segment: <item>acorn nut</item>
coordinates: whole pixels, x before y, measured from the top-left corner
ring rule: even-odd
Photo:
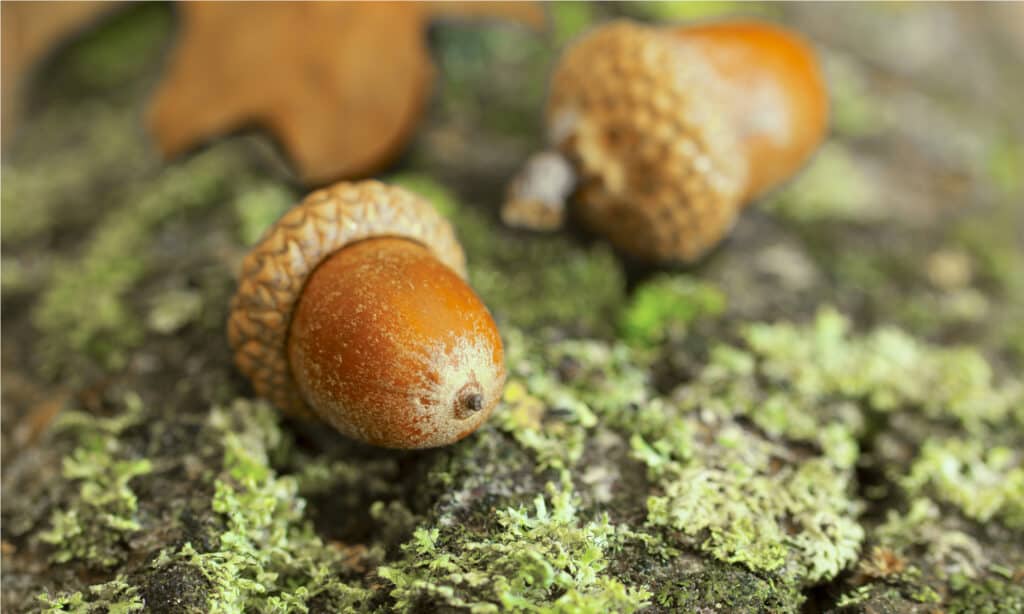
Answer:
[[[573,215],[625,253],[648,262],[695,262],[727,234],[744,204],[784,181],[803,165],[824,138],[827,124],[827,93],[812,49],[796,35],[766,23],[727,22],[686,27],[654,27],[618,20],[593,30],[565,51],[552,77],[545,126],[552,150],[534,156],[511,184],[502,216],[506,224],[540,230],[558,228],[564,221],[567,198],[573,197]]]
[[[465,282],[465,258],[451,227],[428,202],[402,189],[373,181],[342,183],[314,192],[280,219],[245,258],[238,290],[231,304],[227,335],[240,371],[250,378],[256,392],[285,410],[302,415],[315,414],[345,435],[375,445],[394,448],[429,448],[453,443],[475,431],[487,418],[500,398],[505,376],[502,344],[497,328],[485,306]]]

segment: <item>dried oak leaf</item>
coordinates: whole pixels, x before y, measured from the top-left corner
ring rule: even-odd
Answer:
[[[182,19],[182,32],[167,73],[154,96],[148,115],[149,126],[165,157],[174,156],[211,137],[255,123],[273,133],[293,161],[304,181],[313,184],[369,174],[389,163],[408,140],[424,108],[434,72],[423,33],[427,22],[434,16],[482,16],[510,18],[536,27],[543,23],[543,13],[535,3],[467,2],[428,3],[348,2],[243,3],[185,2],[178,4]]]

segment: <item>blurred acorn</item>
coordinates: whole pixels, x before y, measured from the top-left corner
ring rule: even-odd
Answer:
[[[694,262],[726,236],[743,205],[787,179],[804,164],[823,139],[827,125],[827,93],[814,53],[799,36],[764,22],[728,22],[667,29],[618,20],[591,31],[566,50],[552,76],[546,121],[547,137],[553,149],[534,155],[510,185],[502,216],[508,225],[548,231],[564,225],[567,200],[572,197],[575,216],[626,254],[647,262]]]

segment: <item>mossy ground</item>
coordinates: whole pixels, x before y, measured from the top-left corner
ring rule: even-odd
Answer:
[[[456,226],[470,260],[470,278],[504,331],[510,377],[503,404],[482,431],[453,447],[419,453],[370,449],[308,423],[287,420],[258,400],[232,368],[223,329],[235,272],[246,247],[302,192],[263,136],[237,134],[168,164],[158,161],[141,128],[141,113],[172,32],[172,11],[165,5],[138,5],[67,48],[44,67],[3,167],[3,599],[5,611],[131,612],[354,611],[779,611],[1024,612],[1024,324],[1024,183],[1020,181],[1024,127],[1008,100],[1021,98],[1023,74],[1002,67],[1023,52],[999,36],[998,13],[983,10],[944,47],[898,45],[954,22],[960,8],[945,7],[697,5],[555,5],[546,36],[507,26],[441,25],[430,34],[442,77],[417,141],[388,179],[426,194]],[[641,270],[580,231],[541,237],[502,229],[495,212],[507,176],[537,142],[544,75],[557,47],[592,22],[621,10],[643,19],[670,19],[737,11],[772,16],[802,29],[820,43],[835,98],[834,136],[801,177],[744,214],[732,237],[704,263],[687,272]]]

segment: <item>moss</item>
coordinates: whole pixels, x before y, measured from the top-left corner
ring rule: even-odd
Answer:
[[[657,603],[671,611],[684,612],[698,611],[711,605],[715,610],[735,612],[797,612],[806,598],[794,586],[767,579],[740,568],[719,563],[710,563],[698,572],[682,574],[659,592],[656,598]]]
[[[99,90],[114,88],[144,75],[158,57],[165,41],[172,32],[172,16],[169,7],[155,3],[135,6],[104,21],[94,30],[73,43],[62,55],[56,70],[58,79],[67,79],[71,86]]]
[[[823,68],[831,99],[831,125],[838,135],[849,138],[874,136],[886,128],[884,109],[873,97],[867,74],[863,65],[849,57],[836,52],[823,54]]]
[[[237,234],[243,245],[254,245],[266,230],[298,200],[295,194],[281,186],[270,183],[257,182],[248,186],[232,200],[232,206],[238,223]]]
[[[981,581],[975,581],[959,575],[952,583],[953,594],[945,611],[951,614],[989,614],[1018,613],[1024,612],[1024,585],[1018,579],[991,577]]]
[[[432,204],[443,217],[454,220],[461,206],[454,194],[435,179],[423,174],[406,172],[388,177],[387,183],[399,186],[417,194]]]
[[[390,592],[398,611],[412,611],[417,608],[458,607],[476,612],[521,611],[542,612],[633,612],[644,606],[649,595],[644,589],[630,588],[604,573],[607,566],[606,550],[614,548],[618,533],[605,514],[589,521],[579,518],[571,489],[564,482],[561,487],[549,483],[546,497],[538,495],[530,508],[521,507],[501,509],[495,512],[496,532],[483,536],[453,527],[417,529],[411,541],[404,546],[405,560],[379,569],[378,574],[395,586]]]
[[[792,221],[803,224],[825,220],[855,222],[879,221],[889,214],[877,192],[877,183],[870,175],[863,162],[859,160],[851,149],[834,142],[828,142],[819,149],[809,164],[793,181],[764,203],[765,209],[775,212]]]
[[[137,517],[137,497],[129,485],[134,478],[153,472],[153,465],[149,459],[132,457],[118,439],[119,433],[142,420],[142,405],[137,396],[129,395],[125,400],[125,412],[114,417],[102,419],[79,413],[67,413],[62,416],[59,428],[73,432],[78,444],[71,454],[63,459],[62,475],[68,482],[77,486],[77,491],[64,508],[53,512],[49,528],[38,535],[40,540],[53,546],[51,560],[60,563],[77,560],[93,566],[112,567],[126,558],[125,539],[142,529]]]
[[[203,295],[197,291],[178,288],[172,288],[155,296],[146,319],[146,325],[149,330],[161,334],[172,334],[192,322],[198,319],[203,309]]]
[[[945,440],[930,440],[925,443],[906,476],[900,482],[912,498],[926,493],[941,502],[954,505],[968,517],[984,523],[994,519],[1013,529],[1024,529],[1024,462],[1020,451],[1001,446],[993,446],[980,441],[953,438]]]
[[[152,162],[152,157],[144,150],[135,125],[137,118],[109,105],[98,103],[82,103],[75,106],[70,120],[68,108],[57,108],[43,113],[33,124],[35,139],[51,145],[50,149],[12,164],[5,159],[0,194],[3,221],[1,237],[4,242],[16,244],[37,238],[59,227],[85,226],[98,211],[104,210],[109,199],[97,195],[94,187],[109,183],[113,185],[123,177],[138,172]]]
[[[74,258],[65,258],[55,264],[52,282],[39,299],[33,313],[33,322],[42,335],[40,342],[44,369],[51,374],[59,373],[73,355],[86,354],[108,369],[116,369],[124,364],[126,350],[139,344],[143,335],[142,324],[126,303],[126,295],[147,271],[146,246],[161,223],[185,211],[211,205],[223,198],[228,162],[222,153],[211,151],[189,159],[180,166],[169,170],[127,197],[126,202],[108,215],[89,239],[81,254]]]
[[[684,275],[663,275],[646,282],[635,290],[628,305],[624,308],[619,320],[620,337],[628,341],[641,344],[655,344],[674,334],[682,334],[690,323],[701,316],[717,316],[725,310],[726,299],[723,293],[712,284]]]
[[[1013,130],[1000,130],[997,137],[993,139],[990,145],[988,155],[988,171],[996,185],[1008,196],[1019,195],[1024,189],[1024,182],[1020,175],[1019,169],[1024,167],[1024,143],[1009,136]]]
[[[224,444],[223,470],[216,478],[212,510],[224,518],[227,528],[219,537],[219,548],[199,553],[190,542],[177,549],[164,551],[153,566],[160,568],[185,563],[198,569],[209,583],[208,608],[210,612],[268,611],[305,611],[307,601],[322,595],[329,595],[343,608],[354,607],[368,599],[370,592],[362,588],[345,584],[336,575],[335,569],[341,567],[342,553],[324,544],[304,518],[305,500],[297,494],[298,482],[293,476],[281,476],[269,465],[269,458],[282,441],[275,410],[265,404],[239,401],[229,408],[215,408],[210,415],[209,427],[220,433]]]
[[[583,2],[566,2],[554,2],[549,5],[549,15],[556,44],[563,46],[567,43],[587,30],[595,20],[596,15],[592,4]]]
[[[673,22],[720,18],[739,15],[748,16],[754,15],[767,16],[776,14],[777,10],[771,3],[726,1],[720,2],[699,0],[690,2],[669,2],[649,1],[632,3],[624,9],[630,14],[640,18],[660,22]]]
[[[37,596],[37,607],[34,611],[49,614],[65,613],[84,614],[96,614],[100,612],[107,614],[125,614],[143,611],[146,606],[138,594],[136,589],[120,578],[109,582],[90,586],[86,596],[80,591],[59,593],[55,595],[44,593]]]

